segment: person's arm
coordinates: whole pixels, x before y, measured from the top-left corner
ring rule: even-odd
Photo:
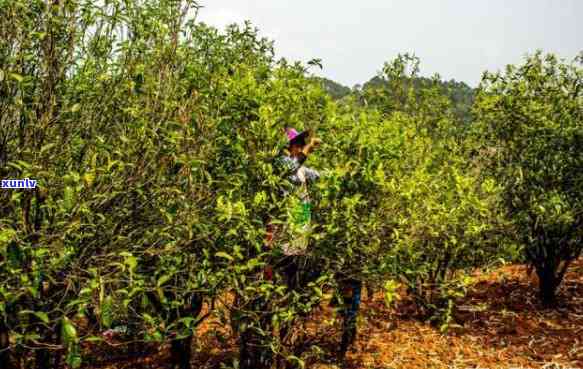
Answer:
[[[311,152],[312,152],[320,145],[321,141],[320,139],[314,137],[312,138],[311,138],[309,143],[303,147],[302,152],[306,158]]]

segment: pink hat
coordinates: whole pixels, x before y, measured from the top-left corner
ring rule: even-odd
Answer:
[[[297,137],[299,133],[294,128],[288,127],[284,129],[286,130],[285,131],[287,135],[287,136],[290,141]]]
[[[289,141],[289,144],[295,143],[299,143],[303,145],[305,145],[305,141],[306,137],[310,135],[310,131],[307,130],[300,133],[295,129],[291,127],[285,127],[285,132]]]

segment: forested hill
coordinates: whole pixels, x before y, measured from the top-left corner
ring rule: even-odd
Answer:
[[[451,101],[454,113],[458,117],[466,121],[470,120],[470,111],[475,95],[475,89],[463,82],[452,79],[448,81],[442,80],[437,81],[440,91],[446,95]],[[383,77],[375,76],[361,86],[357,86],[353,89],[329,79],[321,77],[316,77],[316,80],[320,81],[324,89],[336,100],[340,99],[349,95],[354,91],[365,92],[363,91],[381,88],[388,88],[388,83]],[[435,83],[432,79],[424,77],[413,77],[413,84],[415,88],[426,88],[431,86]]]
[[[470,118],[470,112],[476,91],[464,82],[460,82],[453,79],[448,81],[440,80],[436,81],[430,78],[424,77],[414,77],[412,80],[415,89],[419,89],[432,87],[436,82],[439,91],[450,99],[456,116],[457,116],[467,122]],[[379,76],[376,76],[372,78],[362,86],[362,91],[378,88],[387,88],[388,84],[387,80]]]
[[[351,88],[345,86],[332,80],[322,77],[315,77],[315,80],[319,81],[322,85],[326,92],[328,92],[333,99],[337,100],[343,98],[351,93]]]

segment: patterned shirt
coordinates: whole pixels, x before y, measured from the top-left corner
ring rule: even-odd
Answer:
[[[304,255],[307,251],[308,240],[311,232],[311,210],[312,206],[307,188],[308,184],[318,179],[320,175],[316,170],[302,165],[306,159],[305,155],[301,154],[297,157],[293,157],[288,155],[282,155],[276,159],[276,164],[282,176],[286,176],[295,188],[291,197],[289,192],[284,193],[289,206],[287,210],[288,220],[284,228],[283,232],[282,248],[285,255]]]

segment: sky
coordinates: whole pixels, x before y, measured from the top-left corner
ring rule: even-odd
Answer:
[[[292,60],[307,61],[314,58],[322,58],[323,70],[316,73],[350,87],[367,81],[381,69],[384,62],[391,60],[399,53],[411,52],[421,59],[421,74],[427,76],[439,73],[444,80],[455,79],[476,87],[484,70],[496,71],[508,64],[520,63],[526,54],[541,49],[571,60],[583,49],[583,0],[356,0],[199,0],[203,8],[199,11],[198,20],[222,29],[230,23],[243,23],[246,19],[259,29],[259,34],[275,41],[276,56]]]

